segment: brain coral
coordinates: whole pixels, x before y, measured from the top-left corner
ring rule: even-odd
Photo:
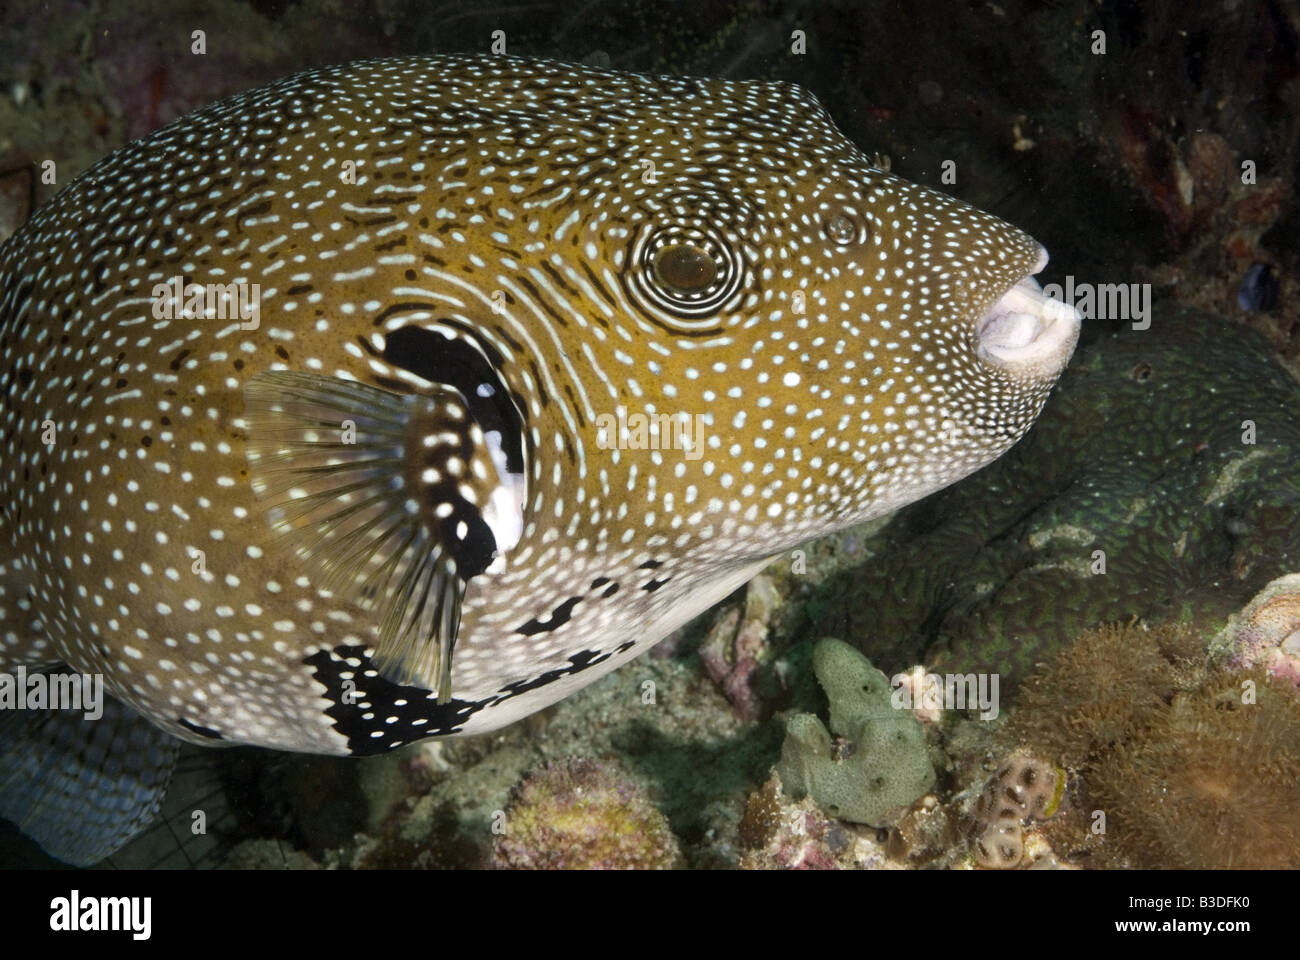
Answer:
[[[865,547],[871,559],[822,583],[808,608],[816,630],[848,638],[888,672],[922,661],[948,669],[1001,671],[1004,692],[1032,666],[1088,627],[1137,615],[1152,621],[1174,618],[1192,622],[1205,637],[1300,554],[1300,440],[1300,388],[1276,362],[1258,334],[1213,316],[1156,305],[1150,329],[1103,336],[1080,349],[1033,429],[1013,450],[970,480],[902,510]],[[1104,552],[1105,574],[1096,573],[1099,553]]]

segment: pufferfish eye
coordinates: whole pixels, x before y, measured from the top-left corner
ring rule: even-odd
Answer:
[[[685,294],[694,294],[708,288],[717,278],[717,265],[704,248],[690,243],[677,243],[661,249],[654,260],[654,270],[657,280],[666,288],[673,289]]]
[[[744,271],[739,254],[722,234],[709,224],[663,226],[645,235],[637,245],[628,281],[637,301],[658,319],[675,329],[688,331],[712,326],[716,315],[739,289]]]
[[[868,234],[866,223],[862,218],[849,211],[842,211],[826,217],[823,223],[823,232],[830,241],[840,246],[848,246],[864,242]]]

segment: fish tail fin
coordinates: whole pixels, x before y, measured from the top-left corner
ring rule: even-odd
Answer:
[[[245,778],[262,752],[256,748],[213,748],[179,742],[178,757],[157,816],[107,861],[106,865],[121,869],[195,869],[219,866],[236,843],[248,835],[247,815],[236,808],[235,802],[240,784],[239,770]]]
[[[7,711],[0,718],[0,817],[9,820],[56,859],[78,866],[88,866],[114,853],[158,815],[180,744],[121,702],[104,697],[102,716],[91,720],[81,711],[48,709]]]

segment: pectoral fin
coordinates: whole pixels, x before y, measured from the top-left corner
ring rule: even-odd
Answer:
[[[298,372],[276,371],[255,375],[245,388],[249,464],[254,488],[273,527],[284,536],[321,586],[380,614],[378,645],[371,659],[387,680],[435,690],[441,703],[450,698],[452,657],[467,580],[489,568],[501,546],[484,514],[488,507],[499,510],[501,488],[509,483],[494,463],[491,444],[471,415],[464,397],[454,388],[436,386],[425,394],[396,394],[356,382]]]

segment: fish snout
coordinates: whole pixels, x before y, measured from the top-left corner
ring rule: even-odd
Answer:
[[[1054,381],[1066,366],[1078,340],[1081,316],[1073,306],[1047,296],[1034,277],[1047,263],[1047,255],[1044,249],[1031,273],[1010,287],[977,321],[975,327],[976,351],[981,360],[1018,379]]]

